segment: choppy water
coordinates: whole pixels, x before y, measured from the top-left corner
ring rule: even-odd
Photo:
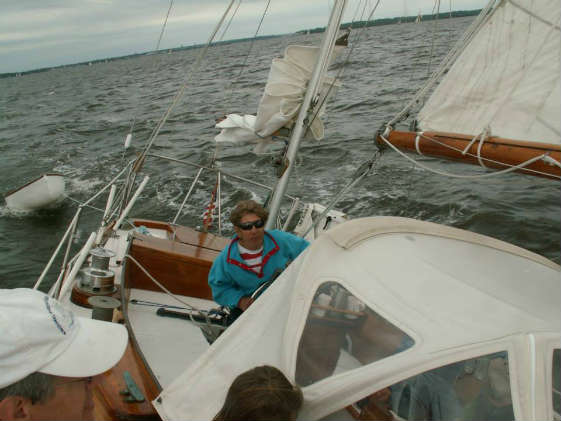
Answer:
[[[123,153],[123,141],[135,117],[134,146],[142,146],[158,120],[167,108],[198,52],[192,50],[171,54],[145,56],[133,59],[53,70],[47,72],[0,80],[0,191],[7,191],[47,171],[73,172],[67,183],[68,195],[83,202],[111,179],[134,152]],[[422,171],[391,152],[386,152],[378,164],[376,172],[343,199],[337,207],[355,217],[371,215],[399,215],[437,222],[492,236],[522,246],[560,262],[560,184],[547,180],[513,174],[475,182],[441,177]],[[430,49],[430,22],[370,28],[364,31],[342,76],[343,85],[329,106],[325,140],[319,145],[304,144],[289,192],[306,200],[324,202],[346,184],[358,165],[374,153],[373,135],[376,129],[399,110],[426,78]],[[266,78],[271,57],[280,55],[287,43],[318,42],[319,34],[278,38],[257,41],[241,72],[250,43],[239,43],[212,49],[202,71],[195,79],[161,133],[153,152],[206,164],[214,151],[214,119],[227,112],[255,112]],[[76,210],[74,202],[67,200],[57,209],[30,214],[15,214],[2,204],[0,208],[0,286],[30,286],[34,284]],[[167,162],[151,161],[143,169],[152,179],[131,215],[172,220],[192,180],[195,170]],[[258,157],[248,152],[250,147],[221,149],[219,163],[223,169],[271,185],[275,179],[270,156]],[[179,222],[186,225],[199,224],[215,180],[208,176],[203,178]],[[470,22],[471,17],[440,21],[435,42],[436,61],[445,53]],[[265,198],[265,191],[252,191],[231,179],[223,181],[223,206],[227,207],[241,198]],[[88,209],[80,221],[85,223],[78,232],[76,247],[99,225],[100,213]],[[449,162],[418,158],[438,168],[457,173],[474,173],[482,169]],[[58,269],[55,264],[43,289],[53,282]],[[228,89],[230,81],[240,75],[231,96]],[[106,195],[93,204],[103,209]]]

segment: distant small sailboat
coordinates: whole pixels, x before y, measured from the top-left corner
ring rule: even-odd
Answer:
[[[422,21],[422,17],[420,11],[419,12],[415,20],[415,23],[420,23]]]
[[[20,187],[10,191],[4,195],[7,207],[14,210],[29,211],[40,209],[55,204],[64,198],[65,186],[65,182],[64,175],[57,173],[47,173],[35,179]]]

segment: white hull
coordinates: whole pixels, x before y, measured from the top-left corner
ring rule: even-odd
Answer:
[[[65,180],[63,174],[45,174],[21,187],[10,192],[5,195],[6,204],[10,209],[26,211],[30,211],[46,207],[58,202],[64,198],[65,186]]]

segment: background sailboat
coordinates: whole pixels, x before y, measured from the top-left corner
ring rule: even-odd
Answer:
[[[409,105],[422,99],[432,85],[439,83],[418,114],[415,132],[388,131],[386,140],[396,146],[412,150],[424,155],[442,156],[490,167],[503,169],[518,166],[526,173],[559,179],[561,175],[561,103],[561,70],[560,66],[561,48],[560,26],[561,4],[556,0],[536,1],[491,1],[456,49],[443,62],[440,69]],[[406,108],[389,123],[391,127],[403,118],[410,109]],[[380,136],[377,143],[385,147],[386,141]]]

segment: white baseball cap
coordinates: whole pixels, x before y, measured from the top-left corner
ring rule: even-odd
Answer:
[[[73,313],[60,305],[57,301],[43,293],[32,289],[19,288],[17,289],[0,289],[0,388],[10,385],[35,372],[68,377],[87,377],[97,375],[110,369],[120,360],[127,346],[128,336],[126,328],[119,324],[79,317],[75,317]]]

